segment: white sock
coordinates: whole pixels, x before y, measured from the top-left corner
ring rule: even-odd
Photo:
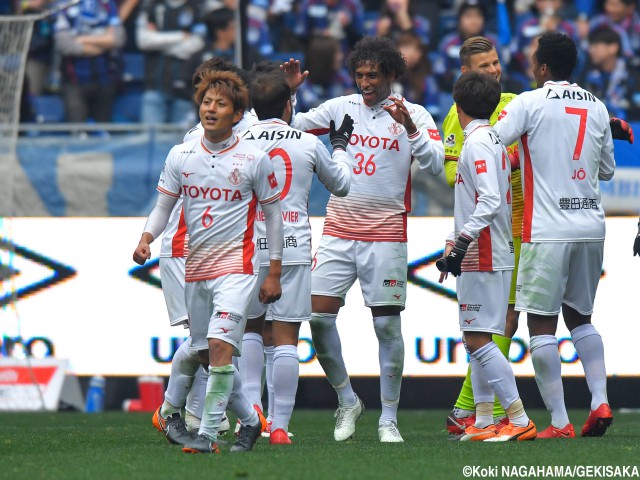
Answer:
[[[476,406],[476,418],[474,426],[478,428],[485,428],[493,423],[493,407],[495,395],[488,382],[485,372],[480,363],[474,355],[471,354],[469,359],[471,372],[471,380],[474,396],[474,402]],[[485,408],[490,404],[492,408]]]
[[[200,364],[197,353],[190,354],[191,337],[181,344],[174,355],[171,366],[171,370],[165,395],[165,400],[161,409],[161,415],[166,418],[174,413],[179,412],[186,404],[187,396],[191,388],[197,370]]]
[[[259,417],[253,405],[246,396],[244,386],[242,382],[242,377],[236,368],[234,367],[232,391],[228,403],[229,409],[234,413],[242,425],[256,425],[259,421]]]
[[[295,402],[298,384],[299,374],[299,360],[297,347],[292,345],[282,345],[275,348],[273,371],[273,378],[275,398],[273,422],[271,428],[272,432],[280,428],[287,432]]]
[[[591,410],[596,410],[603,402],[608,404],[607,391],[607,381],[604,354],[604,348],[602,339],[600,335],[592,324],[584,324],[572,330],[571,335],[574,346],[582,363],[584,370],[587,383],[592,396],[591,405]]]
[[[264,365],[264,353],[263,340],[261,335],[256,333],[245,333],[243,337],[242,350],[242,354],[238,359],[238,369],[241,375],[244,391],[251,404],[257,404],[262,410],[262,376]]]
[[[264,350],[266,366],[265,373],[267,390],[268,404],[268,412],[267,421],[273,421],[274,411],[275,406],[274,391],[273,381],[274,351],[274,346],[265,346]]]
[[[217,438],[217,433],[220,426],[221,420],[225,412],[234,383],[234,372],[236,371],[233,365],[228,365],[217,367],[209,367],[209,377],[207,383],[207,391],[205,399],[205,406],[198,433],[206,435],[210,439],[215,442]]]
[[[564,428],[569,422],[564,400],[564,394],[561,373],[561,363],[558,348],[557,338],[553,335],[538,335],[530,338],[530,351],[535,373],[535,378],[542,398],[551,415],[552,421],[552,425],[557,428]]]
[[[209,375],[205,369],[201,367],[199,367],[195,375],[195,377],[187,398],[186,406],[185,410],[192,415],[200,419],[202,418],[205,402],[207,383]]]
[[[492,341],[472,354],[482,366],[486,378],[489,385],[505,409],[510,406],[519,399],[519,396],[514,375],[508,361],[500,351],[495,343]],[[529,420],[525,413],[523,417],[520,413],[515,417],[509,419],[517,426],[524,427],[528,425]]]
[[[326,375],[328,380],[337,392],[339,405],[343,407],[355,406],[356,402],[355,392],[353,391],[342,355],[341,350],[341,343],[336,324],[337,315],[333,314],[321,314],[313,313],[310,324],[313,342],[317,357]]]
[[[404,362],[404,342],[402,337],[400,315],[373,317],[374,330],[378,339],[379,347],[380,382],[382,412],[379,423],[390,421],[397,423],[397,413],[400,395]]]

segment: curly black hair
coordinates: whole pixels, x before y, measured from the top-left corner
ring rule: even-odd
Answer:
[[[571,38],[565,34],[557,32],[547,32],[539,38],[537,50],[534,53],[537,59],[538,65],[546,64],[551,73],[552,80],[568,80],[576,65],[578,52],[575,42]]]
[[[385,37],[374,37],[371,36],[363,38],[355,44],[354,48],[347,61],[351,74],[354,75],[357,68],[366,62],[379,66],[380,71],[384,76],[394,75],[398,78],[402,77],[406,71],[406,61],[398,49],[393,41]]]

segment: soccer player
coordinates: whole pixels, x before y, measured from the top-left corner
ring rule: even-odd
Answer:
[[[582,429],[581,436],[602,436],[613,420],[607,398],[603,340],[590,321],[602,266],[605,226],[604,212],[600,201],[599,180],[611,180],[615,169],[612,135],[607,108],[593,94],[568,81],[577,61],[577,49],[573,40],[564,34],[550,32],[541,36],[537,48],[532,57],[532,69],[539,88],[522,94],[505,106],[495,127],[501,139],[508,144],[519,140],[520,165],[523,170],[524,210],[521,254],[516,309],[527,312],[532,360],[540,393],[551,415],[551,426],[538,435],[543,438],[568,438],[576,436],[566,411],[561,376],[561,366],[556,335],[558,315],[562,310],[564,320],[583,365],[588,386],[592,396],[590,414]]]
[[[512,228],[515,264],[512,277],[509,295],[505,330],[503,334],[493,334],[493,340],[505,357],[508,357],[511,340],[517,329],[519,312],[515,311],[515,290],[521,241],[523,196],[522,191],[520,171],[517,165],[512,165],[511,178],[511,188]],[[492,41],[477,35],[466,40],[461,47],[459,53],[462,73],[473,72],[486,73],[500,83],[502,69],[497,51]],[[447,182],[452,188],[455,184],[458,161],[464,138],[463,131],[458,117],[456,105],[454,103],[443,122],[444,145],[445,151],[445,171]],[[474,423],[475,402],[471,379],[471,366],[469,366],[466,377],[454,408],[446,420],[447,431],[452,435],[459,435],[464,432],[465,427]],[[516,95],[502,92],[497,106],[489,117],[490,125],[495,124],[501,111]],[[496,399],[493,414],[496,419],[505,418],[505,411]],[[517,157],[517,143],[507,147],[509,158]]]
[[[404,344],[401,332],[401,313],[405,304],[407,276],[407,214],[410,209],[408,188],[411,161],[416,158],[421,169],[433,175],[442,172],[444,151],[438,130],[431,116],[422,106],[411,103],[392,93],[391,84],[405,73],[406,67],[403,57],[391,40],[380,37],[365,37],[357,43],[348,60],[349,68],[360,93],[329,100],[309,112],[295,114],[292,125],[296,128],[315,133],[327,133],[331,121],[339,123],[346,113],[354,119],[354,130],[346,149],[352,171],[351,190],[345,198],[330,196],[322,238],[314,258],[312,274],[312,310],[311,331],[318,359],[339,398],[334,435],[335,441],[345,441],[354,434],[356,421],[363,415],[364,405],[352,388],[342,355],[336,319],[346,294],[355,281],[359,280],[366,307],[371,308],[375,332],[379,342],[380,381],[382,409],[378,430],[380,442],[403,442],[397,426],[397,414],[404,360]],[[299,61],[290,61],[282,64],[292,86],[302,83],[308,72],[300,72]]]
[[[482,73],[470,72],[461,75],[454,85],[453,92],[457,113],[465,138],[458,162],[455,189],[454,217],[455,231],[448,240],[448,254],[436,264],[442,272],[449,272],[458,277],[456,283],[459,306],[459,322],[466,348],[470,355],[471,379],[475,395],[475,424],[466,427],[460,441],[484,441],[534,440],[536,436],[536,427],[526,414],[516,386],[514,374],[507,360],[492,339],[493,334],[503,335],[506,323],[507,301],[514,261],[511,226],[511,204],[510,167],[507,150],[488,121],[501,99],[501,88],[496,79]],[[493,418],[494,396],[498,397],[508,416],[509,423],[498,432]]]
[[[152,423],[173,444],[183,444],[191,438],[186,432],[197,431],[200,426],[204,404],[208,371],[198,368],[200,364],[198,353],[191,350],[190,336],[177,350],[172,360],[172,367],[163,403],[153,415]],[[182,196],[177,201],[171,213],[162,238],[159,263],[162,282],[162,288],[170,319],[170,325],[183,325],[188,329],[188,318],[185,300],[185,260],[188,254],[188,237],[182,209]],[[192,77],[192,87],[196,90],[204,74],[211,71],[232,71],[248,86],[248,74],[240,68],[217,57],[212,57],[198,66]],[[256,120],[255,116],[245,112],[241,120],[232,127],[235,132],[243,131]],[[183,142],[202,137],[204,130],[201,123],[185,134]],[[225,414],[222,420],[219,435],[229,430],[229,421]],[[185,408],[185,417],[181,418],[181,409]]]
[[[307,210],[309,193],[314,172],[332,194],[343,198],[349,191],[351,176],[345,149],[353,129],[353,120],[346,114],[340,128],[331,128],[330,139],[334,148],[333,161],[325,145],[315,136],[295,129],[289,126],[293,110],[291,103],[291,90],[282,73],[258,74],[251,82],[251,96],[254,109],[260,121],[246,131],[242,138],[255,147],[268,153],[273,162],[278,182],[282,186],[281,203],[284,225],[283,253],[282,298],[267,306],[254,297],[248,316],[256,336],[262,331],[266,315],[271,324],[274,349],[273,380],[274,402],[268,408],[273,415],[270,436],[270,444],[289,444],[288,427],[295,401],[299,374],[298,341],[301,322],[311,320],[311,231]],[[268,246],[262,212],[258,209],[256,221],[256,236],[260,262],[260,279],[268,273],[269,258],[266,254]],[[245,368],[253,369],[254,391],[246,393],[252,403],[260,402],[260,379],[263,369],[262,348],[258,348],[257,361],[244,364]],[[244,345],[249,334],[245,333]]]
[[[247,88],[237,76],[230,72],[209,72],[204,75],[196,93],[200,117],[205,133],[203,137],[174,147],[168,155],[158,186],[159,196],[134,255],[134,261],[143,264],[150,255],[149,244],[165,229],[169,214],[182,193],[184,218],[189,234],[189,253],[185,266],[186,296],[193,350],[199,352],[209,371],[203,416],[198,435],[184,445],[183,451],[189,453],[219,452],[216,440],[219,427],[227,405],[232,408],[243,424],[238,439],[230,451],[250,451],[266,421],[250,404],[243,392],[240,377],[231,361],[233,355],[239,355],[248,306],[258,282],[254,273],[257,254],[253,238],[256,207],[259,201],[265,216],[270,262],[270,271],[260,288],[259,299],[265,303],[273,302],[281,296],[280,281],[282,249],[282,222],[277,181],[268,156],[240,139],[233,133],[232,126],[241,119],[249,100]]]

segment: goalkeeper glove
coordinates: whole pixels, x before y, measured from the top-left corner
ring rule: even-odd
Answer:
[[[622,119],[611,117],[610,120],[610,126],[612,134],[612,138],[618,140],[625,140],[632,144],[634,143],[634,139],[633,130],[629,123]]]
[[[461,264],[467,252],[468,247],[473,239],[465,234],[460,234],[453,248],[446,258],[441,259],[435,264],[440,271],[450,272],[455,276],[461,275]]]
[[[633,251],[635,257],[636,255],[640,256],[640,221],[638,224],[638,232],[634,242]]]
[[[341,149],[345,151],[354,128],[353,127],[354,123],[352,118],[346,113],[339,129],[335,130],[335,123],[332,119],[330,122],[330,127],[329,138],[333,149]]]

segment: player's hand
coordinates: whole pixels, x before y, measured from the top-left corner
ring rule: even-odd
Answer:
[[[264,281],[260,289],[259,294],[259,299],[261,303],[267,304],[272,303],[280,299],[282,293],[279,275],[268,275]]]
[[[335,123],[332,119],[330,122],[330,129],[329,136],[330,142],[334,150],[339,149],[346,150],[349,140],[354,128],[354,123],[352,118],[347,114],[345,114],[341,126],[336,131],[335,127]]]
[[[448,272],[446,268],[446,258],[449,254],[453,248],[453,244],[448,241],[447,242],[443,253],[443,257],[436,262],[436,266],[440,272],[439,283],[443,283],[444,280],[448,278]]]
[[[299,87],[305,80],[310,73],[306,70],[301,72],[300,64],[300,60],[294,60],[292,57],[290,60],[283,63],[280,67],[283,71],[285,75],[285,78],[291,89],[294,94]]]
[[[441,265],[436,264],[439,269],[446,265],[446,272],[451,272],[455,277],[461,275],[461,264],[466,254],[468,247],[472,240],[472,238],[464,234],[460,234],[453,247],[446,257],[444,257],[445,261],[444,263],[439,261]]]
[[[632,144],[634,143],[634,139],[633,130],[629,123],[622,119],[614,117],[610,118],[610,126],[612,134],[612,138],[618,140],[625,140]]]
[[[635,257],[636,255],[640,256],[640,223],[639,221],[638,228],[638,232],[634,242],[633,251]]]
[[[142,265],[150,258],[150,247],[148,243],[141,240],[138,245],[133,254],[133,259],[137,264]]]
[[[388,99],[392,101],[393,105],[384,105],[383,107],[395,121],[403,125],[407,131],[407,134],[412,135],[418,130],[412,119],[402,99],[393,96],[389,96]]]

